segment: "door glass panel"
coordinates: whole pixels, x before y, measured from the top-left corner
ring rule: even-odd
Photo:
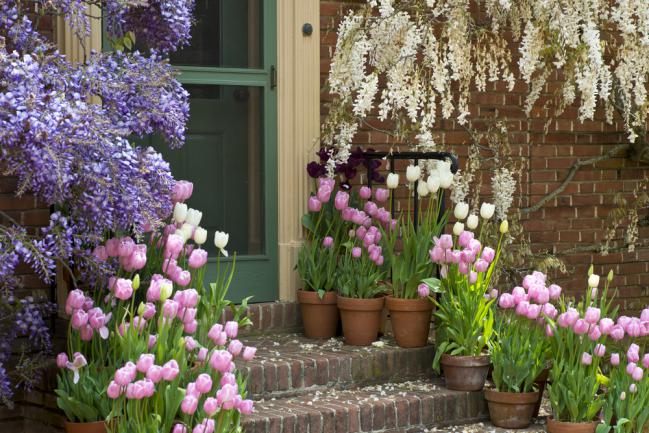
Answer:
[[[158,148],[169,163],[176,179],[186,179],[194,182],[194,194],[187,204],[203,212],[202,226],[212,233],[216,230],[225,231],[231,235],[227,250],[242,255],[256,255],[265,253],[264,236],[263,162],[264,158],[263,131],[263,88],[243,86],[199,85],[184,85],[190,94],[190,116],[185,147],[178,150],[170,150],[162,146]],[[205,245],[211,256],[216,253],[212,238]]]
[[[263,63],[263,31],[262,24],[263,0],[197,0],[195,12],[196,21],[192,31],[191,45],[170,56],[172,64],[180,66],[193,66],[235,68],[260,68]]]

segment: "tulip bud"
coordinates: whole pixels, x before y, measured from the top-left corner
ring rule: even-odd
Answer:
[[[594,271],[594,266],[595,265],[591,264],[588,270],[588,276],[592,275]]]
[[[607,276],[607,280],[610,282],[612,282],[613,278],[614,278],[614,274],[612,269],[611,269],[608,274]]]
[[[588,279],[588,286],[591,288],[595,288],[599,286],[600,277],[596,274],[591,274]]]
[[[473,214],[472,214],[468,216],[466,224],[468,229],[473,230],[474,230],[478,227],[479,223],[479,219],[477,215]]]
[[[417,189],[417,194],[421,197],[426,197],[429,193],[429,191],[426,183],[422,181],[421,180],[418,184]]]
[[[169,298],[171,296],[173,289],[172,283],[168,280],[160,280],[159,284],[160,290],[160,301],[163,302]]]
[[[399,175],[396,173],[389,173],[386,179],[386,184],[387,188],[392,189],[394,189],[398,187],[399,181]]]
[[[495,211],[495,205],[486,202],[481,204],[480,214],[483,219],[488,220],[492,217]]]
[[[139,274],[136,274],[132,280],[132,286],[133,290],[137,290],[140,286],[140,278]]]
[[[413,165],[409,165],[407,168],[406,173],[406,177],[408,181],[408,182],[413,183],[417,181],[421,176],[421,169],[419,166]]]
[[[500,225],[500,226],[499,230],[501,234],[505,234],[508,232],[509,228],[509,224],[507,220],[503,220]]]
[[[201,245],[205,243],[207,238],[207,230],[201,227],[197,227],[194,232],[194,240],[196,244]]]
[[[458,221],[459,222],[456,222],[453,228],[453,231],[454,235],[459,236],[464,230],[464,224]]]
[[[427,180],[427,187],[430,193],[434,194],[435,193],[439,190],[440,186],[440,179],[439,175],[436,171],[432,173],[431,173]]]
[[[454,211],[454,215],[456,219],[460,220],[464,220],[467,216],[469,211],[469,206],[467,203],[461,202],[456,204]]]

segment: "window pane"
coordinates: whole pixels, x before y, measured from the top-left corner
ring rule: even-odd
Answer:
[[[175,178],[194,181],[194,194],[187,204],[203,212],[202,226],[208,230],[212,237],[215,230],[226,231],[231,235],[227,249],[240,255],[264,254],[264,214],[262,181],[264,156],[263,135],[263,93],[260,87],[204,85],[185,85],[190,94],[190,119],[188,123],[187,140],[185,146],[179,150],[160,149],[171,166]],[[211,238],[205,246],[212,256],[216,251]]]
[[[262,39],[263,31],[262,24],[263,0],[196,0],[196,21],[192,31],[191,45],[171,56],[171,60],[174,65],[216,67],[253,68],[261,68],[263,63],[262,52],[263,46]]]

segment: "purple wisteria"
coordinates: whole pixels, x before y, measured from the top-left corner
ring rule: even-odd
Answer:
[[[176,73],[164,56],[189,43],[194,0],[38,0],[27,2],[7,0],[0,5],[0,164],[2,175],[17,178],[17,194],[32,194],[40,203],[55,208],[49,226],[37,232],[27,231],[9,216],[0,212],[0,307],[2,311],[0,349],[0,400],[9,401],[12,388],[8,380],[7,359],[16,338],[31,335],[26,352],[49,350],[50,342],[45,319],[53,307],[37,299],[15,299],[14,291],[21,284],[15,270],[23,262],[47,283],[52,280],[58,264],[75,270],[76,278],[88,282],[101,277],[106,265],[95,261],[91,250],[110,233],[143,233],[171,214],[174,181],[168,164],[155,149],[134,144],[131,139],[157,134],[173,149],[184,145],[186,123],[189,115],[188,94],[176,79]],[[99,18],[95,10],[101,10],[111,40],[128,38],[144,51],[125,51],[86,52],[82,62],[73,62],[57,51],[54,45],[37,31],[39,16],[62,16],[79,37],[88,34],[91,20]]]

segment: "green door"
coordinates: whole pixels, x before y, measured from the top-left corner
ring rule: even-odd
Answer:
[[[203,211],[202,225],[212,234],[216,230],[228,232],[231,238],[226,250],[237,255],[236,272],[229,298],[236,301],[252,294],[254,302],[275,300],[278,296],[277,265],[276,96],[273,83],[275,58],[275,0],[196,0],[196,19],[191,45],[171,57],[171,62],[181,73],[180,80],[190,94],[190,116],[185,147],[179,150],[170,150],[164,146],[158,147],[170,164],[175,177],[194,182],[194,194],[187,205]],[[214,281],[216,270],[216,250],[211,238],[206,245],[210,256],[206,282]]]

